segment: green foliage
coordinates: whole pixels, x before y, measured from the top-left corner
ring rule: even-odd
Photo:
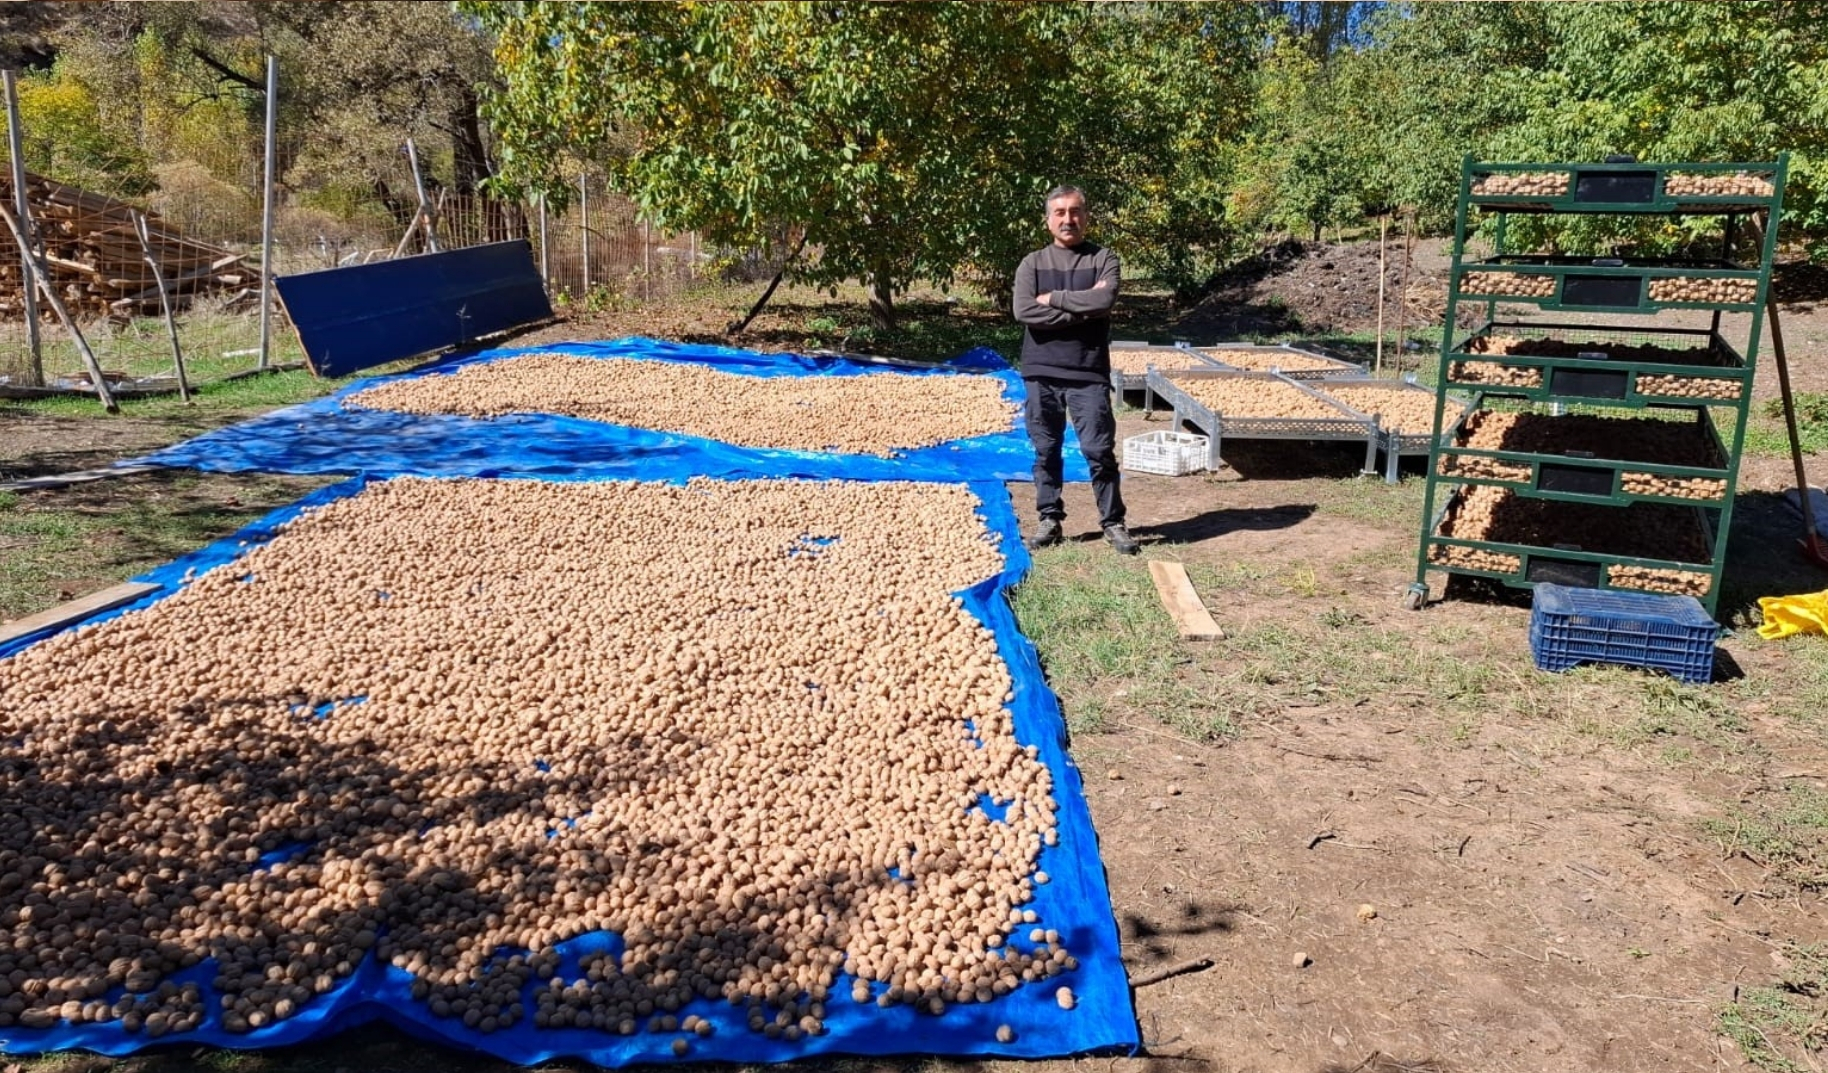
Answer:
[[[1076,181],[1089,190],[1098,235],[1136,267],[1178,283],[1207,273],[1229,254],[1227,141],[1248,117],[1248,79],[1257,17],[1248,4],[1099,5],[735,3],[613,5],[522,3],[464,5],[495,36],[503,86],[490,101],[507,188],[564,194],[567,154],[590,154],[662,227],[698,229],[714,246],[765,247],[785,228],[809,252],[790,266],[791,278],[818,286],[861,278],[886,293],[966,275],[993,293],[1006,293],[1017,260],[1041,241],[1041,195],[1056,182]]]
[[[1078,111],[1066,136],[1069,149],[1064,155],[1091,196],[1099,237],[1121,253],[1127,268],[1152,276],[1186,298],[1237,253],[1237,231],[1230,206],[1238,144],[1251,120],[1255,65],[1265,22],[1255,6],[1227,3],[1092,5],[1078,39],[1072,100]],[[1027,202],[1014,206],[1025,234],[1039,207]]]
[[[1354,117],[1363,100],[1360,85],[1368,65],[1344,55],[1325,67],[1299,41],[1282,39],[1269,52],[1259,72],[1256,121],[1245,147],[1236,197],[1245,222],[1254,229],[1283,230],[1320,239],[1323,227],[1339,227],[1360,219],[1368,202],[1379,200],[1370,190],[1369,151],[1356,140],[1364,128]]]
[[[146,155],[139,150],[137,139],[129,136],[124,117],[110,107],[79,64],[63,58],[49,72],[28,74],[18,82],[24,161],[32,171],[103,193],[119,196],[136,196],[153,187]]]
[[[280,73],[278,149],[288,192],[349,217],[373,217],[376,200],[398,204],[412,183],[401,148],[406,137],[415,138],[431,182],[471,193],[488,174],[488,133],[479,120],[478,88],[493,77],[489,43],[472,21],[460,21],[450,3],[315,2],[232,3],[204,0],[185,4],[46,5],[44,35],[59,56],[53,71],[26,75],[21,84],[27,163],[45,175],[99,192],[137,199],[203,238],[241,237],[257,225],[265,101],[265,56],[276,56]]]
[[[1071,14],[1048,5],[671,3],[628,5],[525,3],[467,5],[499,41],[496,56],[506,86],[490,102],[506,181],[519,189],[563,190],[562,152],[594,153],[649,218],[669,229],[697,229],[713,246],[763,247],[779,225],[788,225],[809,251],[790,268],[793,278],[820,286],[861,278],[898,292],[917,279],[948,281],[963,263],[1002,264],[1031,244],[1049,174],[1056,165],[1060,117],[1068,114]],[[617,137],[627,127],[637,133],[632,152]]]
[[[1806,5],[1776,2],[1575,4],[1532,2],[1394,5],[1376,22],[1365,60],[1382,70],[1380,105],[1370,116],[1379,169],[1388,172],[1397,201],[1417,204],[1436,226],[1446,222],[1454,201],[1460,157],[1522,161],[1596,161],[1611,153],[1630,153],[1646,161],[1760,161],[1790,151],[1794,176],[1786,200],[1785,222],[1821,235],[1828,222],[1817,178],[1828,144],[1828,30]],[[1623,225],[1598,220],[1512,220],[1514,243],[1587,251],[1623,242],[1658,251],[1680,248],[1695,237],[1681,225],[1656,220]]]

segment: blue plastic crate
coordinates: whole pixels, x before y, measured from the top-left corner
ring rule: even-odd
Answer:
[[[1588,661],[1663,670],[1688,683],[1701,684],[1711,681],[1720,628],[1695,597],[1601,590],[1542,583],[1535,585],[1530,634],[1531,650],[1539,669],[1558,672]]]

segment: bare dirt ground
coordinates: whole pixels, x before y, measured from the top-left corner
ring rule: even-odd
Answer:
[[[1517,714],[1496,696],[1513,683],[1490,683],[1486,714],[1445,712],[1428,682],[1338,701],[1324,689],[1266,706],[1240,737],[1221,745],[1191,743],[1144,724],[1114,724],[1076,740],[1133,978],[1203,959],[1214,965],[1136,991],[1148,1049],[1228,1071],[1497,1070],[1682,1070],[1743,1068],[1737,1050],[1718,1036],[1713,1012],[1774,972],[1775,937],[1820,941],[1825,923],[1816,898],[1767,892],[1764,868],[1725,853],[1698,821],[1795,770],[1819,769],[1820,738],[1785,717],[1782,697],[1736,708],[1747,733],[1693,748],[1699,755],[1673,763],[1659,734],[1621,744],[1583,724],[1606,722],[1607,693],[1557,692]],[[1398,596],[1413,577],[1413,532],[1316,510],[1311,478],[1279,479],[1276,458],[1258,457],[1250,480],[1127,478],[1132,528],[1152,553],[1218,568],[1307,564],[1321,575],[1316,596],[1295,589],[1206,600],[1226,630],[1239,635],[1322,614],[1405,638],[1421,659],[1490,665],[1492,644],[1511,653],[1496,665],[1529,690],[1528,609],[1499,600],[1450,599],[1419,613],[1401,610]],[[1749,678],[1786,653],[1755,641],[1730,640],[1725,648]],[[1219,673],[1249,656],[1220,641],[1188,656]],[[1740,556],[1784,554],[1754,530]],[[1096,516],[1084,493],[1068,502],[1076,519]],[[1130,415],[1123,431],[1154,427]]]
[[[1528,602],[1462,585],[1421,613],[1399,605],[1413,574],[1420,495],[1356,478],[1361,449],[1234,444],[1223,475],[1125,478],[1131,525],[1150,556],[1187,562],[1228,639],[1172,646],[1173,672],[1192,709],[1222,709],[1231,731],[1196,735],[1144,713],[1122,678],[1081,681],[1066,701],[1135,990],[1145,1054],[1032,1063],[923,1062],[923,1068],[1054,1073],[1479,1073],[1750,1069],[1716,1017],[1745,990],[1778,980],[1795,945],[1828,941],[1820,895],[1731,831],[1749,806],[1828,781],[1818,711],[1825,683],[1804,697],[1798,653],[1821,638],[1766,644],[1743,629],[1756,594],[1822,589],[1828,578],[1793,555],[1799,524],[1775,496],[1791,480],[1785,460],[1747,460],[1722,614],[1743,627],[1723,644],[1720,682],[1693,690],[1633,672],[1535,673],[1527,649]],[[1117,329],[1214,339],[1251,330],[1343,331],[1366,327],[1362,248],[1287,254],[1296,263],[1189,311],[1133,302]],[[25,1067],[76,1071],[502,1069],[502,1065],[367,1028],[331,1043],[242,1056],[178,1049],[120,1061],[73,1057]],[[169,430],[110,420],[0,417],[0,462],[85,466],[164,443]],[[586,315],[513,341],[514,345],[633,333],[720,343],[727,307]],[[1089,489],[1069,488],[1071,548],[1044,554],[1038,574],[1070,578],[1111,569],[1146,587],[1140,560],[1109,561],[1096,544]],[[1828,317],[1814,285],[1796,288],[1785,326],[1801,389],[1828,389]],[[741,345],[797,348],[824,305],[801,301],[763,319]],[[1168,427],[1127,411],[1120,435]],[[841,1061],[843,1070],[910,1068],[915,1062]],[[229,478],[197,495],[243,496]],[[1767,365],[1757,384],[1761,400],[1775,393]],[[1030,489],[1010,486],[1025,518]]]

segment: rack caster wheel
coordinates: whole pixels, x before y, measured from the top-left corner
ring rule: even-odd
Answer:
[[[1428,589],[1426,585],[1418,583],[1410,586],[1406,591],[1403,597],[1403,607],[1408,610],[1415,611],[1420,610],[1425,606],[1428,595]]]

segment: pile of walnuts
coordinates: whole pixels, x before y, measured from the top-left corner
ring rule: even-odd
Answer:
[[[514,414],[552,414],[713,439],[746,447],[881,455],[1013,429],[1017,406],[1003,398],[1003,383],[991,375],[880,373],[853,376],[759,377],[726,372],[688,363],[626,358],[596,358],[554,353],[536,353],[465,366],[452,374],[414,377],[378,385],[345,398],[346,406],[420,414],[488,418]]]
[[[681,1010],[702,998],[745,1008],[750,1030],[788,1040],[821,1032],[830,1002],[909,1004],[929,1013],[994,998],[1077,967],[1072,953],[1032,908],[1042,850],[1058,841],[1050,772],[1013,734],[1010,675],[991,633],[951,594],[999,573],[1003,560],[965,487],[908,483],[694,480],[683,485],[396,478],[307,513],[270,541],[144,609],[56,636],[0,663],[0,876],[0,1026],[109,1021],[153,1037],[198,1027],[209,1003],[230,1032],[259,1029],[299,1013],[372,954],[407,972],[428,1011],[487,1033],[517,1023],[676,1033],[676,1054],[714,1026]],[[559,943],[599,930],[621,935],[624,950],[561,960]],[[217,967],[209,989],[169,978],[207,958]]]

